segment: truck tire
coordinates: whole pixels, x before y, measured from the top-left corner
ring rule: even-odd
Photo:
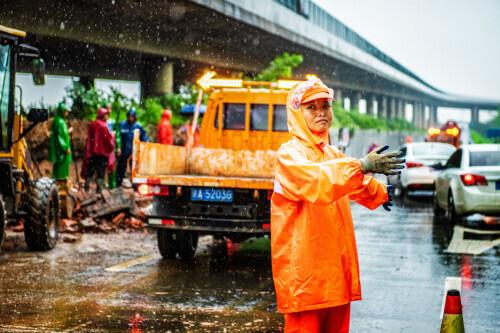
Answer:
[[[163,258],[168,259],[175,259],[176,255],[178,252],[178,244],[176,235],[174,231],[166,229],[157,229],[157,238],[159,251]]]
[[[47,177],[43,177],[33,182],[28,189],[27,216],[24,227],[25,239],[28,246],[31,250],[37,250],[46,251],[54,248],[57,242],[60,218],[60,211],[58,187],[55,181]]]
[[[198,234],[193,232],[181,231],[177,233],[177,238],[179,249],[179,255],[182,260],[189,260],[193,259],[197,248],[198,240]]]

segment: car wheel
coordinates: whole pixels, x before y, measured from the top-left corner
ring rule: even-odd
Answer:
[[[434,193],[433,201],[434,215],[437,217],[443,217],[445,213],[445,210],[439,206],[436,190]]]
[[[181,259],[186,260],[193,260],[197,247],[198,241],[198,234],[193,232],[187,232],[183,231],[178,233],[179,238],[178,236],[179,255]]]
[[[460,217],[456,212],[455,208],[454,199],[452,194],[450,191],[448,198],[447,217],[448,221],[453,224],[458,224],[459,220],[460,222]]]
[[[171,230],[165,229],[157,229],[157,235],[158,247],[161,254],[163,258],[168,259],[175,259],[176,256],[179,250],[178,248],[178,244],[175,232]]]

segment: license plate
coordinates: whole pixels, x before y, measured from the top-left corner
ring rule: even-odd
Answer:
[[[207,188],[191,188],[191,200],[194,201],[220,202],[232,202],[234,195],[233,190],[229,189]]]
[[[496,190],[500,190],[500,181],[497,181],[496,184]]]

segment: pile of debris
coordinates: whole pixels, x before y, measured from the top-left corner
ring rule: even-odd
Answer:
[[[149,197],[136,196],[133,189],[121,188],[110,190],[104,190],[102,194],[94,193],[96,192],[87,193],[83,191],[73,190],[71,196],[75,203],[73,209],[72,218],[61,218],[59,231],[64,242],[75,242],[80,239],[82,233],[108,233],[121,231],[126,232],[143,231],[145,228],[145,217],[144,210],[150,205],[151,201]],[[14,232],[24,232],[23,220],[19,220],[17,224],[8,226],[8,229]]]

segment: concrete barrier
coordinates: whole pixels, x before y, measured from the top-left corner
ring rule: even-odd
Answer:
[[[424,141],[425,136],[423,133],[413,132],[398,132],[400,131],[389,132],[374,130],[368,130],[357,129],[349,131],[351,132],[349,144],[345,151],[347,155],[359,158],[365,156],[369,147],[374,143],[378,145],[389,145],[391,150],[399,149],[405,142],[406,136],[411,135],[414,142]],[[331,144],[338,145],[339,143],[339,135],[340,129],[336,128],[332,128],[330,131]]]

